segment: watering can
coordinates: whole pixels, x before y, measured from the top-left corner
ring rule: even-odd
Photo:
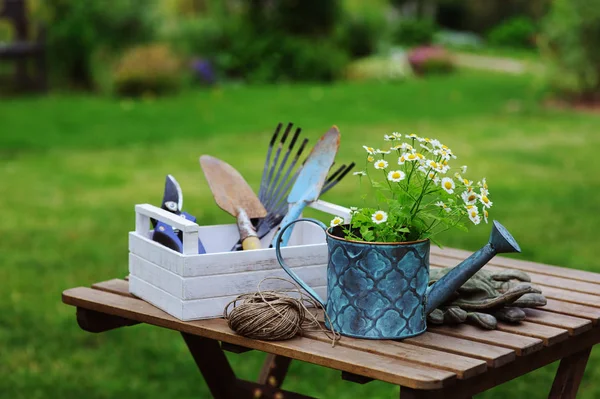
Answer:
[[[462,285],[498,253],[520,252],[519,245],[503,225],[494,220],[490,238],[487,244],[466,259],[435,283],[429,286],[429,266],[430,240],[401,243],[380,243],[345,240],[341,226],[327,228],[321,221],[305,218],[296,220],[282,228],[279,235],[296,222],[304,221],[317,224],[325,230],[329,256],[327,270],[327,303],[285,264],[281,254],[281,240],[276,241],[276,254],[278,261],[287,274],[323,306],[327,314],[326,325],[345,336],[374,339],[401,339],[419,335],[426,330],[427,315],[442,304]]]

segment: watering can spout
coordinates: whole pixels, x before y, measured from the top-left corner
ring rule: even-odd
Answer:
[[[487,244],[455,267],[442,278],[428,288],[426,311],[426,315],[441,305],[461,286],[472,276],[493,258],[496,254],[500,253],[521,252],[520,248],[516,241],[508,231],[499,222],[494,221],[490,238]]]

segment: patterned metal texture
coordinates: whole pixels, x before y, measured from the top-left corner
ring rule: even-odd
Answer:
[[[425,299],[428,284],[429,266],[429,241],[406,244],[376,244],[346,241],[329,235],[327,239],[330,256],[327,275],[328,285],[328,298],[326,309],[334,329],[347,336],[376,339],[401,339],[422,333],[426,328]]]

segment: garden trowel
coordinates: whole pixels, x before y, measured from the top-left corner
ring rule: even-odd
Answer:
[[[324,184],[328,173],[333,163],[340,144],[340,133],[337,127],[333,126],[319,141],[314,147],[307,159],[298,176],[287,199],[290,208],[279,226],[283,227],[299,217],[306,206],[310,203],[318,199],[319,194]],[[291,234],[292,228],[288,228],[282,236],[282,246],[286,246],[289,240]],[[271,244],[273,247],[276,243],[279,235],[277,232]]]
[[[200,163],[214,198],[218,206],[236,218],[240,234],[240,238],[244,250],[257,249],[261,248],[260,241],[252,224],[250,219],[257,218],[264,218],[267,212],[262,204],[256,195],[238,171],[230,165],[223,161],[208,155],[204,155],[200,157]]]

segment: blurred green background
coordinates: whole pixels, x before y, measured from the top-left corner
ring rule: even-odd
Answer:
[[[600,92],[600,0],[492,1],[327,1],[240,1],[174,0],[118,1],[32,0],[27,3],[32,38],[45,25],[49,90],[42,94],[24,92],[14,85],[11,62],[0,64],[0,172],[0,254],[0,398],[112,398],[209,397],[208,391],[178,333],[148,326],[139,326],[93,335],[78,329],[72,308],[60,303],[61,290],[127,275],[127,232],[134,228],[134,203],[160,203],[165,174],[173,174],[183,187],[185,209],[206,225],[233,222],[215,205],[198,163],[200,154],[212,154],[234,165],[257,189],[268,142],[275,124],[290,121],[302,127],[312,145],[334,123],[342,130],[338,164],[363,158],[362,145],[381,146],[383,135],[396,131],[436,138],[451,147],[473,175],[487,177],[494,206],[491,215],[510,229],[524,249],[519,258],[600,272],[595,233],[600,200],[598,96]],[[294,362],[283,388],[323,398],[380,398],[397,396],[398,388],[378,381],[361,386],[342,381],[336,371]],[[478,398],[546,397],[556,369],[556,363],[478,396]],[[473,227],[469,233],[450,232],[441,237],[444,245],[475,250],[487,239],[489,225]],[[593,351],[578,397],[591,399],[600,396],[600,352]],[[357,181],[350,175],[323,198],[348,207],[360,199]],[[229,356],[240,377],[255,379],[264,355],[253,353]],[[0,19],[0,44],[15,40],[10,23]],[[329,219],[313,211],[309,215]]]

